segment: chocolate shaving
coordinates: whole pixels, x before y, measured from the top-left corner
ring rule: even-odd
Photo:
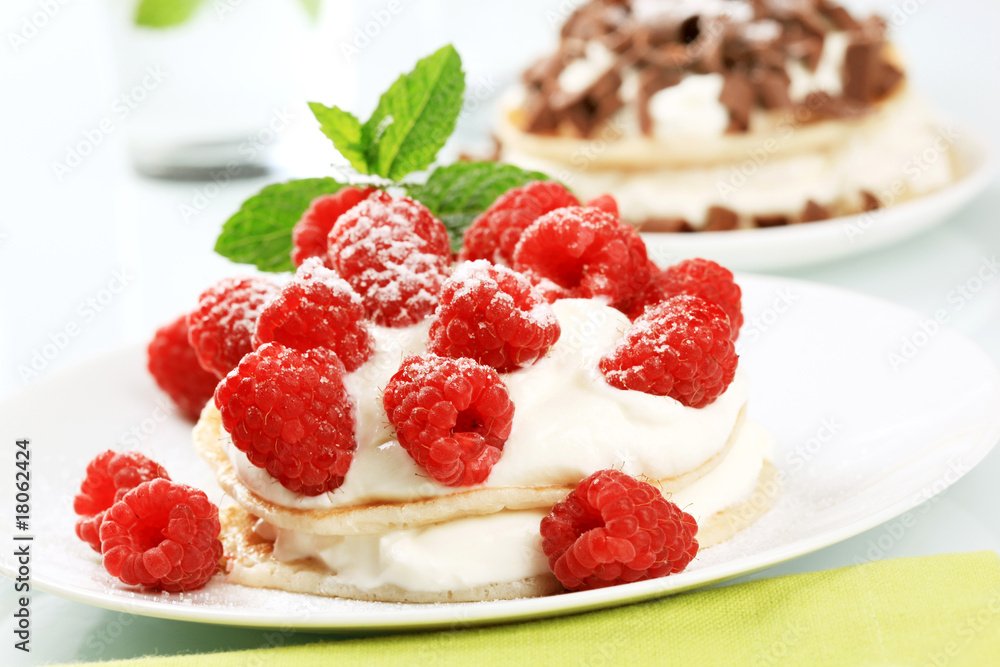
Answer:
[[[822,2],[820,9],[821,13],[832,23],[837,30],[842,31],[851,31],[859,29],[860,25],[850,14],[845,8],[826,2]]]
[[[803,8],[793,13],[793,20],[797,22],[808,33],[812,35],[822,37],[827,31],[826,23],[818,12],[811,8]]]
[[[768,110],[783,109],[788,109],[793,106],[788,92],[790,83],[790,79],[784,71],[764,70],[759,70],[754,73],[753,79],[756,91],[756,98],[759,105]]]
[[[728,231],[737,229],[739,220],[739,216],[736,212],[724,207],[717,206],[713,206],[708,209],[707,216],[707,222],[703,231]]]
[[[546,97],[539,95],[529,97],[525,110],[524,131],[531,133],[542,134],[554,133],[558,129],[559,123],[559,118],[549,105]]]
[[[734,72],[726,76],[719,100],[722,105],[726,107],[730,114],[730,121],[729,132],[745,132],[749,126],[750,115],[755,97],[755,90],[748,77],[738,72]]]
[[[803,223],[820,221],[830,219],[831,217],[829,210],[825,207],[810,199],[806,205],[799,221]]]
[[[881,43],[861,41],[852,43],[848,46],[845,54],[844,67],[844,94],[847,98],[867,104],[875,98],[878,86],[879,56],[882,47]]]
[[[765,215],[761,216],[754,216],[753,220],[756,227],[761,228],[766,228],[779,226],[783,226],[789,224],[789,220],[787,216],[781,215]]]
[[[640,230],[646,232],[665,232],[669,233],[692,232],[696,230],[684,219],[680,218],[652,218],[647,220],[640,226]]]
[[[883,207],[879,199],[872,193],[866,190],[862,190],[860,193],[862,198],[862,211],[867,212],[874,211]]]

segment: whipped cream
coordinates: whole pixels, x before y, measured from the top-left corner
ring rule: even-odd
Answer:
[[[847,49],[850,43],[850,36],[845,32],[831,32],[825,35],[820,59],[814,72],[810,72],[806,67],[797,60],[790,58],[786,60],[786,72],[790,78],[789,96],[793,102],[803,101],[811,92],[825,92],[836,98],[843,92],[843,69]]]
[[[688,75],[676,85],[662,89],[649,98],[649,111],[653,121],[653,132],[656,137],[666,138],[681,136],[721,136],[726,130],[729,124],[729,111],[718,101],[724,84],[724,77],[719,74],[707,74],[703,75]],[[636,113],[632,110],[623,113]]]
[[[615,467],[626,473],[661,480],[684,475],[711,460],[725,449],[747,399],[748,381],[740,369],[727,391],[710,405],[696,410],[671,399],[608,386],[598,366],[599,358],[612,349],[630,323],[625,315],[595,299],[564,299],[552,304],[563,333],[548,354],[530,367],[503,376],[515,406],[512,431],[500,459],[484,485],[488,487],[571,485],[596,470]],[[372,359],[347,377],[346,384],[356,403],[358,448],[343,485],[333,492],[312,497],[303,496],[284,488],[263,469],[256,467],[226,439],[225,448],[240,480],[258,495],[278,505],[295,508],[329,508],[378,501],[399,501],[450,494],[457,489],[435,483],[398,444],[381,404],[381,392],[405,355],[422,352],[427,338],[427,322],[405,329],[373,328],[377,349]]]
[[[343,581],[368,590],[387,584],[418,591],[460,590],[483,585],[512,582],[549,572],[547,560],[542,551],[539,525],[547,510],[502,511],[491,515],[465,518],[420,528],[394,531],[378,535],[340,536],[316,535],[278,527],[259,521],[256,530],[261,537],[273,542],[275,558],[284,562],[310,558],[322,563]],[[716,515],[746,500],[756,490],[764,459],[770,457],[773,444],[770,434],[758,425],[748,421],[742,427],[730,452],[718,466],[693,484],[667,497],[703,525]]]

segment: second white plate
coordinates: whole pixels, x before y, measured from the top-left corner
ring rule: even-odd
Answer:
[[[700,257],[713,260],[734,270],[767,271],[806,266],[862,253],[906,239],[945,221],[966,205],[994,181],[997,173],[997,161],[988,149],[991,144],[964,128],[959,132],[955,144],[956,161],[963,174],[959,180],[944,189],[904,203],[867,213],[805,224],[758,229],[716,232],[678,233],[643,233],[651,257],[661,265],[668,265],[685,258]]]

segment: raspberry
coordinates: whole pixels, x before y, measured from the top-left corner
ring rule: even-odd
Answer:
[[[609,384],[620,389],[636,390],[655,395],[671,397],[690,407],[701,408],[713,402],[732,382],[738,361],[733,342],[728,318],[721,308],[697,297],[683,295],[670,298],[649,309],[628,328],[614,349],[600,360],[600,367]]]
[[[348,186],[333,194],[323,195],[313,200],[308,209],[294,227],[292,232],[293,246],[291,258],[297,268],[309,257],[325,258],[327,253],[327,240],[330,232],[339,217],[376,191],[372,188],[360,188]]]
[[[115,503],[121,500],[126,493],[142,483],[157,478],[169,479],[168,474],[162,466],[137,452],[118,452],[107,450],[91,460],[86,469],[86,475],[74,500],[74,512],[82,517],[76,522],[76,533],[79,538],[89,544],[96,552],[101,553],[99,531],[105,512]]]
[[[279,292],[279,286],[268,278],[258,277],[224,278],[200,295],[198,308],[187,317],[189,341],[196,351],[202,367],[222,378],[239,363],[243,356],[253,350],[253,333],[260,310]]]
[[[569,206],[580,206],[579,200],[562,185],[549,181],[536,181],[511,190],[498,198],[487,210],[477,217],[465,232],[459,260],[486,259],[494,263],[511,264],[515,248],[523,232],[538,218],[553,210]]]
[[[438,482],[448,486],[464,486],[483,483],[500,457],[502,448],[510,432],[514,409],[507,389],[496,370],[467,358],[452,359],[433,355],[407,357],[387,385],[383,397],[385,411],[396,432],[399,442],[412,458]]]
[[[620,214],[617,202],[611,194],[603,194],[587,202],[585,206],[589,207],[598,208],[612,215],[617,219],[620,219]]]
[[[743,322],[741,307],[741,289],[735,282],[731,271],[708,259],[691,259],[683,261],[668,268],[661,273],[658,279],[666,297],[685,294],[699,297],[722,308],[730,319],[732,340],[736,340]]]
[[[368,317],[383,326],[402,327],[418,322],[433,312],[441,286],[447,276],[451,261],[450,243],[444,225],[422,205],[408,198],[395,199],[380,190],[340,217],[329,235],[329,263],[361,296]]]
[[[502,372],[508,372],[529,365],[543,355],[556,341],[560,334],[560,327],[550,306],[523,276],[503,266],[494,266],[484,259],[461,264],[443,286],[439,303],[430,328],[429,352],[448,357],[468,357]]]
[[[652,260],[648,260],[647,266],[650,275],[650,279],[638,292],[625,312],[631,320],[634,320],[642,315],[648,307],[655,305],[666,298],[664,291],[659,279],[662,272]]]
[[[283,286],[279,295],[264,307],[259,316],[254,337],[255,347],[271,341],[302,351],[317,347],[327,347],[334,351],[344,364],[348,372],[354,371],[373,354],[373,341],[363,320],[364,309],[360,298],[349,285],[333,271],[324,267],[320,258],[308,258],[299,268],[294,278]]]
[[[104,566],[108,573],[129,585],[142,585],[170,592],[189,591],[202,587],[218,570],[223,548],[220,539],[220,524],[217,507],[209,501],[205,493],[192,487],[162,479],[156,479],[140,485],[126,494],[107,511],[100,530]]]
[[[185,315],[158,329],[147,349],[148,360],[147,367],[159,387],[168,394],[183,415],[192,421],[197,420],[201,410],[213,395],[218,379],[215,374],[204,369],[198,361],[198,357],[188,338],[187,316]]]
[[[215,402],[220,411],[224,428],[230,434],[235,447],[246,454],[253,465],[263,468],[286,488],[310,497],[339,488],[351,464],[356,447],[354,405],[343,384],[344,366],[334,352],[325,348],[316,348],[302,352],[274,343],[267,343],[245,356],[237,368],[220,383],[215,393]]]
[[[699,546],[695,537],[698,528],[695,519],[664,498],[658,488],[616,470],[597,471],[585,479],[540,522],[542,546],[554,574],[568,590],[584,590],[661,577],[683,571],[696,554]]]
[[[627,312],[639,292],[650,280],[646,246],[636,231],[600,209],[573,207],[556,210],[541,217],[525,231],[515,251],[513,268],[527,275],[541,290],[548,300],[577,297],[584,298],[605,297],[612,306]]]

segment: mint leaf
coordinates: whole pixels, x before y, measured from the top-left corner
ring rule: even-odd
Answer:
[[[135,23],[140,26],[151,28],[167,28],[177,26],[189,20],[204,0],[140,0],[135,16]]]
[[[461,106],[465,84],[459,55],[450,44],[419,61],[410,73],[400,76],[381,97],[375,111],[362,128],[362,143],[365,148],[366,162],[371,172],[397,181],[407,174],[429,166],[454,129]]]
[[[511,165],[505,165],[492,162],[461,162],[438,168],[432,172],[425,184],[409,186],[407,194],[425,205],[446,225],[451,241],[453,250],[457,252],[460,248],[464,231],[478,214],[484,211],[500,196],[512,188],[519,187],[532,181],[549,180],[548,176],[540,172],[530,172]]]
[[[342,110],[337,107],[328,107],[316,102],[310,102],[309,106],[320,125],[320,129],[333,143],[335,147],[351,164],[359,173],[366,174],[370,173],[366,160],[364,146],[362,142],[362,130],[360,122],[353,114]]]
[[[295,270],[290,258],[292,247],[292,228],[316,197],[338,191],[345,186],[331,178],[312,178],[289,181],[264,187],[260,192],[244,202],[239,210],[224,225],[215,247],[216,252],[234,262],[252,264],[264,271],[277,272]]]

